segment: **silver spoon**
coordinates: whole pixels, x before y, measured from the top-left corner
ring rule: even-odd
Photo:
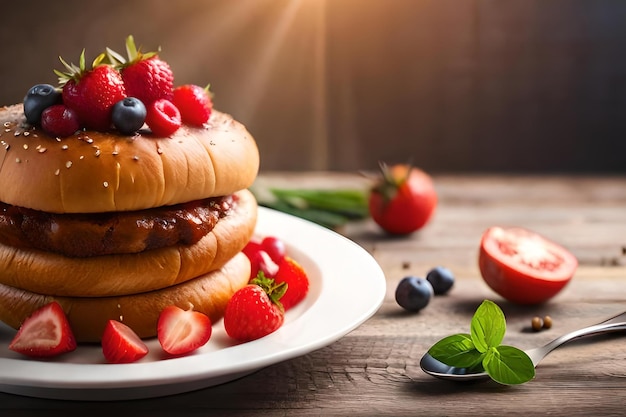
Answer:
[[[600,323],[567,333],[541,347],[527,350],[525,352],[530,358],[535,368],[542,359],[555,349],[571,340],[586,336],[602,334],[622,330],[626,330],[626,312],[625,312]],[[473,381],[483,379],[488,379],[489,375],[485,372],[472,372],[471,369],[454,367],[446,365],[426,353],[422,358],[420,362],[420,366],[424,372],[438,378],[456,381]]]

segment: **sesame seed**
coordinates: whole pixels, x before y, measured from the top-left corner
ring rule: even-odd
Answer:
[[[10,127],[10,123],[11,122],[7,121],[5,122],[4,123],[4,127],[6,128]]]
[[[158,147],[160,148],[157,148],[157,152],[158,154],[162,154],[163,152],[162,148]]]
[[[29,136],[30,134],[30,132],[28,131],[26,131],[24,132],[23,133],[24,136]]]
[[[11,130],[12,129],[9,128],[5,129],[5,132],[10,132]]]
[[[47,148],[43,147],[39,147],[38,150],[39,153],[43,153],[47,151]]]
[[[103,184],[104,188],[108,188],[109,184],[107,181],[104,181]]]
[[[62,145],[61,149],[66,150],[70,147],[66,144],[65,144],[63,145]]]
[[[16,163],[21,163],[21,159],[20,158],[16,158],[15,162],[16,160]]]
[[[73,164],[72,161],[67,161],[65,165],[67,169],[68,168],[69,169],[72,165]]]
[[[99,157],[101,153],[100,149],[97,149],[95,153],[95,156],[98,157]]]
[[[78,158],[81,160],[83,160],[84,159],[84,155],[82,155]]]
[[[135,155],[134,157],[133,155],[133,160],[138,161],[139,160],[139,156]]]
[[[60,169],[56,169],[55,172],[55,176],[58,176],[60,173]]]
[[[15,138],[16,137],[20,136],[21,132],[21,131],[16,130],[14,133]]]
[[[23,147],[26,151],[29,147],[29,145],[27,144],[23,144]]]
[[[112,155],[115,156],[119,155],[119,152],[118,151],[114,151],[113,150]]]

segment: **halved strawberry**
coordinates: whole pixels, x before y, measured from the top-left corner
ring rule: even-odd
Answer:
[[[9,345],[9,349],[31,357],[50,357],[75,350],[77,345],[66,316],[61,306],[56,302],[52,302],[37,310],[23,322],[17,333]]]
[[[284,309],[288,310],[303,300],[309,291],[309,278],[301,265],[290,257],[285,257],[278,265],[278,270],[274,277],[276,283],[287,283],[287,289],[284,295],[281,299]]]
[[[115,320],[109,320],[103,333],[102,340],[102,349],[105,359],[110,363],[129,363],[137,361],[146,355],[149,351],[147,346],[131,328],[125,324]]]
[[[157,325],[157,337],[164,351],[173,355],[181,355],[189,353],[199,348],[207,343],[211,336],[212,332],[212,326],[209,317],[202,313],[191,309],[184,310],[174,305],[165,308],[160,314]]]
[[[224,314],[224,326],[227,333],[230,337],[242,342],[258,339],[275,331],[282,326],[284,319],[284,311],[280,300],[286,288],[284,284],[277,285],[274,280],[266,277],[261,273],[250,284],[235,292],[229,301]]]

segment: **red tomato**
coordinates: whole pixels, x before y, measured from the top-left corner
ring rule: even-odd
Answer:
[[[381,228],[390,233],[402,235],[411,233],[423,227],[431,219],[437,204],[437,196],[432,179],[428,174],[421,170],[404,164],[399,164],[389,167],[382,164],[383,178],[372,190],[369,197],[369,210],[373,219]]]
[[[491,227],[483,235],[480,246],[479,259],[479,268],[486,283],[497,293],[509,301],[520,304],[535,304],[547,301],[561,291],[572,278],[578,266],[578,262],[574,255],[561,246],[531,231],[521,228],[511,228]]]

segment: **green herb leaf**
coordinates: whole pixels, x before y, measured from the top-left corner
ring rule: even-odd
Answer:
[[[499,383],[508,385],[521,384],[529,381],[535,377],[535,369],[532,361],[526,353],[519,349],[511,346],[502,345],[497,347],[492,347],[486,354],[483,360],[483,367],[493,380]]]
[[[499,346],[503,340],[506,330],[506,323],[504,315],[502,311],[496,304],[486,299],[477,309],[471,321],[471,338],[475,347],[479,352],[483,353],[487,352],[490,348]]]
[[[535,370],[533,363],[526,353],[515,347],[501,345],[506,329],[505,317],[501,309],[493,302],[486,300],[477,308],[471,322],[471,334],[456,334],[442,339],[430,348],[428,352],[432,357],[449,366],[460,368],[465,368],[470,372],[480,372],[484,371],[496,382],[509,385],[525,383],[534,378]]]
[[[447,337],[441,340],[431,347],[428,352],[432,357],[450,366],[465,368],[469,368],[481,363],[483,358],[483,354],[476,350],[469,334],[455,334]]]

